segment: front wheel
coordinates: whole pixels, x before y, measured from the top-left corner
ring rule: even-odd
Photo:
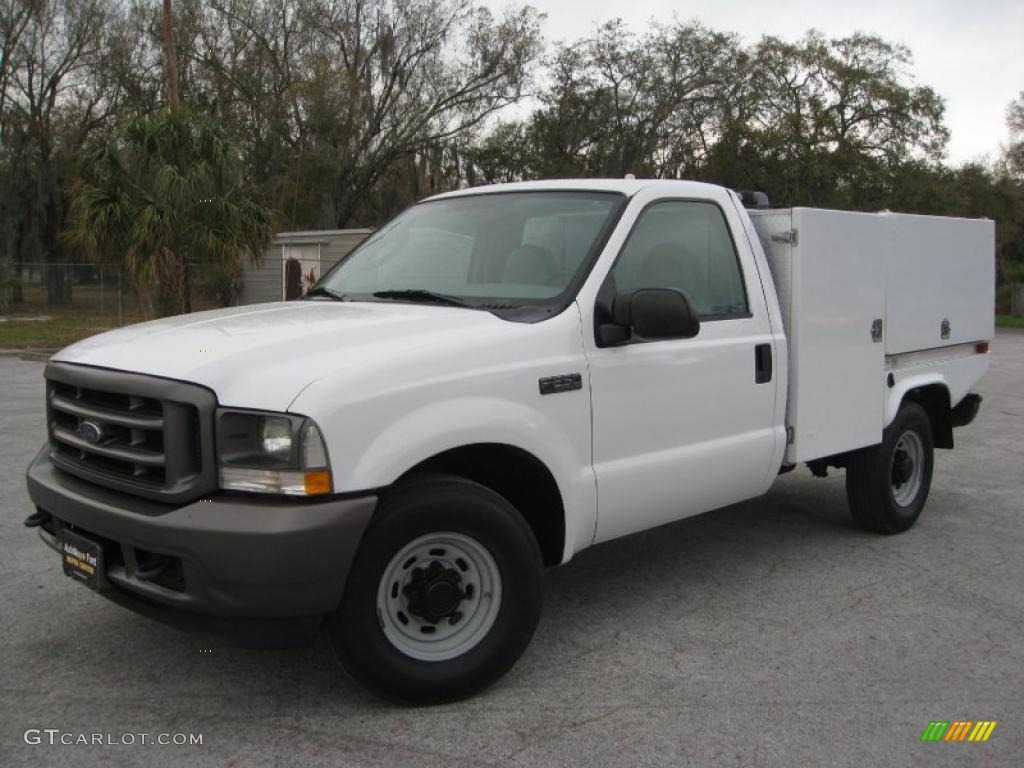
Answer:
[[[500,677],[519,657],[531,638],[540,615],[542,560],[534,535],[518,511],[501,496],[480,485],[455,477],[430,476],[402,485],[386,495],[365,536],[351,570],[340,609],[328,620],[328,631],[338,656],[351,676],[386,697],[410,703],[426,703],[458,699],[470,695]]]
[[[909,401],[902,404],[896,418],[884,432],[882,442],[878,445],[859,450],[850,455],[847,467],[846,486],[849,507],[856,522],[866,529],[879,533],[892,534],[903,532],[913,526],[922,511],[929,492],[934,462],[932,431],[927,413],[916,403]]]

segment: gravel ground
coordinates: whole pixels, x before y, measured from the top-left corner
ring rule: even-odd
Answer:
[[[783,477],[767,497],[591,549],[546,577],[544,617],[532,645],[513,671],[490,690],[466,702],[429,709],[392,708],[359,688],[338,669],[324,640],[299,651],[247,651],[215,647],[122,610],[63,577],[57,557],[20,523],[30,510],[22,474],[44,436],[41,363],[0,356],[0,758],[0,765],[307,766],[630,766],[746,765],[799,766],[1018,766],[1024,763],[1024,537],[1020,524],[1024,413],[1024,332],[1001,332],[994,345],[993,370],[978,389],[986,398],[977,423],[957,432],[958,449],[939,453],[930,501],[917,527],[900,537],[878,537],[854,528],[846,511],[842,472],[818,481],[803,469]],[[58,729],[65,734],[202,734],[202,745],[65,745],[25,744],[26,729]],[[930,720],[998,720],[988,743],[920,743],[920,736]]]

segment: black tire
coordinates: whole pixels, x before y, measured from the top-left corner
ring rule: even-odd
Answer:
[[[521,514],[503,497],[476,483],[452,476],[426,475],[388,491],[368,527],[353,564],[339,609],[327,619],[327,630],[337,655],[350,676],[384,697],[407,704],[424,704],[455,700],[469,696],[496,681],[514,664],[528,645],[540,617],[543,565],[538,543]],[[466,537],[486,549],[500,575],[500,599],[492,601],[490,629],[478,629],[476,644],[456,657],[444,660],[423,660],[404,653],[385,633],[386,616],[378,616],[378,589],[404,600],[406,612],[414,606],[404,592],[419,565],[410,566],[398,576],[407,579],[401,592],[392,592],[381,579],[394,572],[396,556],[423,537],[450,533]],[[414,612],[414,622],[432,623]],[[445,632],[445,618],[437,624]],[[397,625],[388,625],[394,635]],[[420,574],[431,572],[425,566]]]
[[[851,453],[847,464],[846,487],[848,503],[854,520],[865,529],[882,534],[902,533],[912,527],[920,515],[928,496],[933,472],[934,456],[932,431],[928,415],[921,406],[911,401],[904,401],[891,425],[885,430],[880,444]],[[919,482],[915,492],[913,480],[916,464],[912,459],[908,468],[906,459],[915,453],[920,448],[920,469]]]

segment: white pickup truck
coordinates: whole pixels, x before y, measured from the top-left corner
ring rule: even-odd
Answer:
[[[323,277],[303,300],[226,309],[148,322],[95,336],[60,351],[46,367],[48,441],[27,472],[35,512],[26,520],[61,557],[64,572],[117,602],[169,622],[251,643],[279,644],[309,637],[324,622],[338,655],[353,676],[386,696],[415,703],[464,697],[498,678],[524,651],[540,616],[543,567],[564,563],[587,546],[762,495],[780,473],[806,462],[816,474],[843,466],[852,517],[868,530],[891,534],[907,530],[922,512],[932,479],[933,447],[953,448],[953,428],[972,421],[981,399],[970,391],[987,369],[993,328],[994,255],[993,222],[807,209],[746,211],[736,192],[702,183],[626,179],[524,183],[463,190],[420,202],[383,227]]]

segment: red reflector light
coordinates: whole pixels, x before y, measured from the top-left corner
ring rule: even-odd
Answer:
[[[980,342],[976,344],[976,352],[979,354],[985,354],[989,352],[989,342]]]

